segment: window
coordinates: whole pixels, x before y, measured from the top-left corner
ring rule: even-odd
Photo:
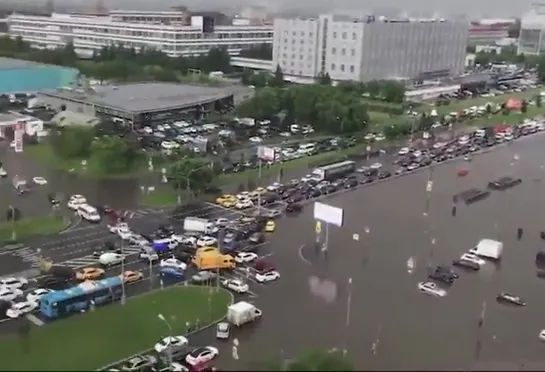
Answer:
[[[356,40],[357,36],[356,33],[352,33],[352,39],[355,40]]]
[[[303,36],[304,38],[305,34],[304,32],[303,32],[301,32],[301,36]]]
[[[336,53],[336,49],[334,46],[332,49],[332,54],[335,55]]]
[[[313,37],[313,33],[311,31],[309,34],[309,37]]]
[[[346,55],[346,49],[344,48],[342,48],[341,53],[341,55],[344,55],[342,56]]]
[[[301,54],[300,56],[299,54],[299,59],[302,60],[303,60],[304,56]]]
[[[351,49],[351,56],[355,56],[355,49]]]
[[[353,73],[355,69],[354,70],[354,65],[350,65],[350,72]]]
[[[344,72],[345,70],[345,65],[343,64],[341,64],[340,67],[341,72]]]
[[[334,71],[336,67],[337,66],[333,63],[331,66],[331,70]]]
[[[337,32],[333,32],[333,38],[335,39],[337,36]]]
[[[347,38],[347,33],[345,32],[342,33],[342,38],[345,39]]]

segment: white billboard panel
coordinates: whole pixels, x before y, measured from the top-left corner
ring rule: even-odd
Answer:
[[[25,132],[25,123],[23,122],[18,122],[14,127],[14,151],[19,153],[24,151],[23,150],[23,136]]]
[[[341,227],[343,224],[343,214],[344,212],[342,208],[340,208],[318,202],[314,202],[314,219],[327,223],[329,223]]]
[[[275,152],[274,148],[263,146],[259,146],[257,152],[258,157],[263,160],[266,161],[274,161],[275,159]]]

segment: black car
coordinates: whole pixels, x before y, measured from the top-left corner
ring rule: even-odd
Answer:
[[[526,306],[526,304],[520,297],[512,295],[505,293],[501,293],[496,296],[496,299],[498,302],[511,304],[519,306]]]
[[[519,178],[515,178],[507,176],[508,177],[502,177],[494,181],[489,182],[488,184],[488,188],[494,190],[505,190],[509,188],[513,187],[521,183],[523,181]]]
[[[429,279],[430,279],[442,282],[446,284],[452,284],[456,278],[455,277],[452,273],[447,272],[443,272],[439,270],[435,271],[429,275]]]
[[[56,290],[67,288],[70,284],[70,280],[68,278],[62,277],[56,277],[52,275],[49,275],[41,277],[37,280],[37,284],[39,288],[44,288]]]
[[[379,179],[386,179],[390,177],[391,177],[391,173],[388,171],[383,171],[379,173],[378,176]]]
[[[349,179],[344,182],[344,187],[347,188],[347,189],[356,187],[358,184],[358,180],[353,178]]]
[[[460,268],[467,269],[475,271],[477,271],[480,269],[480,265],[477,263],[472,261],[460,259],[461,260],[454,260],[452,263],[452,265]]]
[[[297,213],[301,212],[303,208],[302,205],[301,205],[297,203],[289,203],[286,207],[286,213]]]
[[[455,272],[453,268],[449,266],[443,265],[439,265],[441,266],[437,266],[435,270],[437,272],[451,274],[454,279],[458,279],[459,278],[459,274]]]
[[[457,195],[466,203],[464,204],[468,205],[483,199],[489,196],[490,192],[486,190],[483,190],[475,188],[471,188],[462,192]]]

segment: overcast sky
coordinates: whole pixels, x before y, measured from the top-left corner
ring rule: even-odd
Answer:
[[[530,9],[535,0],[522,0],[518,1],[508,0],[338,0],[334,1],[328,0],[223,0],[163,0],[159,1],[139,0],[102,0],[107,8],[140,9],[166,9],[174,5],[185,5],[193,9],[219,9],[234,12],[241,6],[248,5],[262,5],[274,11],[284,11],[301,10],[309,13],[329,11],[352,11],[382,13],[425,15],[437,15],[445,17],[455,15],[466,15],[471,18],[480,16],[495,17],[519,16]],[[88,7],[96,3],[96,0],[54,0],[55,4],[64,5],[71,4]],[[14,2],[20,4],[45,4],[45,0],[0,0],[4,2]]]

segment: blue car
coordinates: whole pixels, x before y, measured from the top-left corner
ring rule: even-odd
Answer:
[[[165,278],[170,278],[178,280],[183,280],[184,278],[184,271],[179,269],[180,268],[165,266],[160,269],[160,275]]]

